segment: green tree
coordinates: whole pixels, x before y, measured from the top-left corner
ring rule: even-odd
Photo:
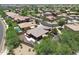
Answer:
[[[55,54],[60,55],[68,55],[72,54],[72,50],[71,49],[67,44],[59,43],[58,43],[55,53]]]
[[[6,39],[6,42],[8,43],[6,43],[9,50],[10,50],[19,46],[20,45],[20,41],[18,36],[14,29],[10,27],[9,28],[7,31],[6,36],[7,41]]]
[[[66,11],[64,10],[67,10],[63,7],[61,7],[60,12],[65,13]]]
[[[55,34],[56,36],[58,33],[58,32],[56,28],[54,28],[54,30],[53,28],[51,32]]]
[[[77,54],[75,53],[79,51],[79,33],[78,32],[74,32],[69,30],[62,30],[62,32],[63,34],[59,36],[60,41],[59,39],[58,41],[52,40],[52,39],[51,35],[48,36],[43,38],[40,44],[37,44],[35,47],[35,51],[36,49],[37,54],[46,54],[44,55],[49,54],[62,55],[66,55],[64,54],[68,55],[73,54]]]
[[[27,9],[25,8],[22,10],[20,15],[24,16],[28,16],[29,14]]]
[[[7,28],[6,36],[6,40],[7,38],[6,42],[8,49],[12,51],[13,48],[17,48],[20,44],[20,40],[18,36],[16,31],[14,30],[14,26],[16,26],[16,24],[13,20],[12,22],[12,19],[8,18],[7,20],[6,18],[6,22],[9,26],[8,30]]]
[[[5,18],[6,23],[10,26],[8,27],[13,27],[17,26],[16,22],[12,21],[12,19],[11,18],[7,18],[6,20]]]
[[[64,43],[68,44],[68,45],[71,49],[72,50],[72,54],[76,53],[79,49],[79,45],[78,47],[79,43],[79,39],[78,41],[79,37],[79,34],[76,32],[75,32],[68,30],[64,30],[62,35],[60,39],[61,39],[60,43],[66,44]]]
[[[58,22],[59,27],[60,26],[63,26],[66,22],[65,23],[65,19],[60,19]]]
[[[41,42],[40,44],[36,44],[35,49],[38,55],[39,54],[44,55],[53,54],[55,51],[56,46],[57,48],[56,43],[57,42],[53,42],[51,38],[52,37],[46,36],[48,37],[44,37]]]
[[[38,8],[36,7],[34,11],[36,12],[34,13],[38,13]]]
[[[0,9],[0,14],[2,18],[3,16],[3,19],[6,15],[3,9]]]

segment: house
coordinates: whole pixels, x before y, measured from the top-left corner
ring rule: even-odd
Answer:
[[[16,8],[15,11],[15,13],[18,13],[22,11],[18,8]]]
[[[70,23],[79,23],[79,15],[71,15],[67,16],[67,22]]]
[[[6,12],[6,15],[11,18],[15,21],[19,23],[24,22],[29,22],[30,21],[30,17],[24,16],[20,16],[19,14],[12,12]]]
[[[29,22],[30,21],[30,17],[24,16],[16,16],[14,19],[14,21],[19,22],[17,23],[25,22]]]
[[[41,36],[45,34],[49,32],[48,31],[38,27],[27,31],[27,34],[31,36],[32,36],[37,39],[43,37]]]
[[[7,16],[11,18],[15,18],[16,17],[20,15],[13,12],[5,12]]]
[[[56,17],[57,15],[53,12],[54,13],[50,12],[45,12],[44,15],[48,21],[54,21],[52,20],[56,19]]]
[[[24,23],[19,23],[18,26],[22,29],[26,30],[30,28],[34,28],[36,25],[37,27],[36,23],[30,22],[22,22]]]
[[[68,18],[72,20],[74,20],[75,18],[75,20],[79,19],[79,15],[69,15]]]
[[[44,16],[49,16],[53,14],[50,12],[46,12],[45,11]]]
[[[46,26],[42,24],[38,25],[38,28],[41,28],[45,30],[51,30],[52,28],[53,27]]]
[[[46,18],[50,21],[52,21],[57,18],[53,16],[46,16]]]
[[[69,29],[76,32],[77,31],[79,31],[79,24],[78,23],[75,23],[71,24],[66,24],[65,27],[67,29]]]
[[[52,28],[51,27],[45,26],[44,27],[41,23],[40,25],[37,25],[39,26],[33,29],[27,30],[27,34],[35,38],[35,39],[39,39],[40,38],[51,30],[48,30]]]
[[[65,17],[68,15],[65,13],[63,13],[56,16],[61,17],[63,17],[61,16]]]
[[[71,12],[66,13],[70,15],[75,14],[73,15],[78,14],[78,12],[74,12],[70,11]]]

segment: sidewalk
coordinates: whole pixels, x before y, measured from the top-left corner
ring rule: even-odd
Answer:
[[[5,51],[0,55],[7,55],[8,51],[6,48]]]

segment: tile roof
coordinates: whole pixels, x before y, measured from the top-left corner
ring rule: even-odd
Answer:
[[[12,12],[6,12],[6,16],[7,15],[15,19],[12,20],[18,21],[16,20],[22,21],[28,19],[30,19],[30,17],[24,16],[20,16],[19,14]]]
[[[37,38],[48,32],[48,31],[38,27],[27,31],[27,33],[32,35]]]
[[[20,15],[13,12],[6,12],[6,15],[11,16],[9,17],[16,18],[14,17],[18,16]]]
[[[79,24],[75,23],[73,24],[66,24],[65,26],[69,28],[74,31],[79,31]]]
[[[26,22],[18,24],[20,28],[27,28],[33,26],[37,25],[36,24],[32,22]]]

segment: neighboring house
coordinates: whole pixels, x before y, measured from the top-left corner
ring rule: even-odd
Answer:
[[[18,8],[16,8],[15,11],[15,13],[18,13],[22,11]]]
[[[74,12],[70,11],[66,13],[70,15],[75,14],[73,15],[78,14],[78,12]]]
[[[69,15],[68,17],[67,15],[67,19],[68,21],[66,22],[71,23],[79,23],[79,15]]]
[[[18,16],[20,15],[13,12],[5,12],[7,16],[7,17],[14,18],[17,16]]]
[[[52,21],[57,18],[53,16],[46,16],[46,18],[50,21]]]
[[[14,22],[15,21],[19,23],[24,22],[30,22],[30,17],[24,16],[17,16],[14,18]]]
[[[69,29],[76,32],[77,31],[78,33],[79,29],[79,24],[78,23],[74,23],[72,24],[66,24],[65,27],[67,29]]]
[[[72,20],[78,20],[79,19],[79,15],[69,15],[68,18]]]
[[[46,12],[45,11],[44,16],[49,16],[53,14],[50,12]]]
[[[51,30],[52,28],[53,27],[46,26],[42,24],[38,25],[38,28],[41,28],[45,30]]]
[[[19,23],[24,22],[29,22],[30,21],[30,17],[24,16],[20,16],[19,14],[12,12],[6,12],[7,17],[9,17],[13,19],[15,21]]]
[[[37,24],[32,22],[23,22],[25,23],[21,23],[17,25],[22,29],[26,30],[30,28],[35,28],[33,27],[37,26]]]
[[[65,17],[68,15],[66,13],[62,13],[56,16],[61,17],[63,17],[61,16]]]
[[[55,13],[49,12],[44,12],[44,16],[49,20],[47,21],[52,21],[57,18],[56,17],[57,15]]]

